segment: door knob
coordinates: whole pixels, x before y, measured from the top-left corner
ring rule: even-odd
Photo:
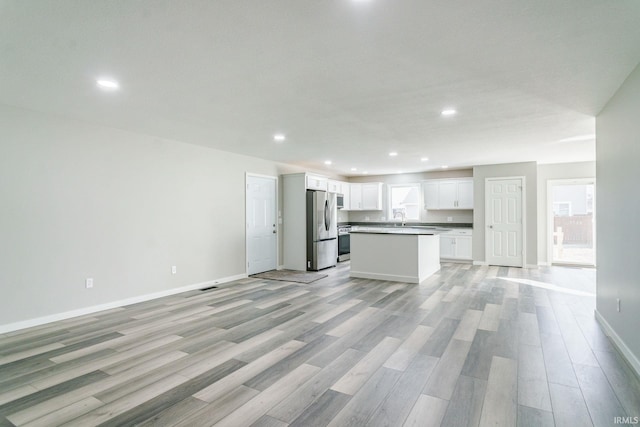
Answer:
[[[492,229],[493,227],[493,225],[489,225],[488,228]]]

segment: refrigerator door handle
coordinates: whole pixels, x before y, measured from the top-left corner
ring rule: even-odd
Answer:
[[[329,231],[330,223],[330,214],[328,200],[325,200],[324,213],[324,223],[326,231]]]

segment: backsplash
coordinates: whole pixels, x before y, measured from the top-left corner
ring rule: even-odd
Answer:
[[[448,222],[457,223],[473,223],[473,210],[422,210],[421,215],[420,222],[429,223],[444,223]],[[383,222],[387,221],[392,222],[394,221],[386,217],[386,211],[346,211],[340,210],[338,213],[338,222]]]
[[[342,209],[340,209],[336,212],[338,212],[338,216],[337,216],[339,224],[340,223],[345,222],[349,222],[350,218],[349,211],[346,211]]]

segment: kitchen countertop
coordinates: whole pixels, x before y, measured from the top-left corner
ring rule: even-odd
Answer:
[[[417,223],[409,222],[404,226],[405,228],[414,227],[430,227],[451,229],[464,228],[473,228],[473,223]],[[399,222],[358,222],[350,221],[348,222],[341,222],[337,225],[349,225],[353,226],[374,227],[379,227],[390,228],[395,226]]]
[[[396,227],[364,226],[355,226],[351,231],[352,234],[362,233],[365,234],[385,234],[408,235],[438,235],[449,231],[449,229],[432,227],[420,227],[406,226],[402,227],[400,226]]]

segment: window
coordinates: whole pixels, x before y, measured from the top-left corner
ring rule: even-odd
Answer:
[[[419,184],[399,184],[397,185],[389,185],[389,219],[401,221],[403,220],[419,220],[420,212],[420,188]]]

